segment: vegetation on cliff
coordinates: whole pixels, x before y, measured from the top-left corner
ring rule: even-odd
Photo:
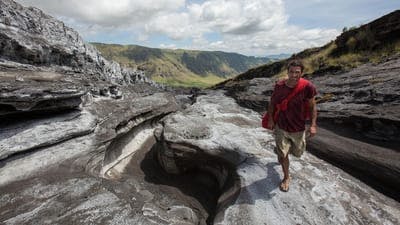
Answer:
[[[288,60],[295,58],[303,59],[306,67],[305,72],[306,76],[311,76],[329,73],[334,74],[344,72],[369,62],[374,63],[378,63],[384,61],[389,57],[400,53],[400,9],[393,12],[369,23],[361,26],[357,28],[343,29],[343,33],[334,40],[321,47],[307,49],[297,54],[293,54],[290,58],[254,68],[247,71],[233,78],[216,85],[218,87],[237,80],[244,80],[259,77],[273,77],[280,78],[286,76],[286,65]]]
[[[175,86],[186,86],[205,87],[210,86],[231,77],[246,71],[251,68],[268,63],[270,59],[263,57],[254,57],[246,56],[234,53],[229,53],[217,51],[205,51],[185,50],[179,49],[175,50],[151,48],[134,45],[120,45],[114,44],[92,43],[102,54],[107,59],[116,61],[125,66],[133,68],[137,68],[145,71],[147,76],[158,82],[164,83]]]

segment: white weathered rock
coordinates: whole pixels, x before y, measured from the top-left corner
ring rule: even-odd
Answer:
[[[147,181],[140,165],[143,158],[154,143],[153,131],[158,124],[157,118],[176,110],[177,106],[172,95],[164,93],[142,96],[135,94],[124,93],[124,98],[117,100],[109,98],[100,98],[86,103],[82,112],[59,113],[49,117],[41,117],[10,124],[3,130],[1,143],[6,154],[0,162],[0,224],[70,224],[183,224],[187,218],[194,221],[205,221],[205,217],[200,205],[192,202],[176,189],[168,189],[173,195],[168,195],[157,185]],[[105,171],[117,171],[116,176],[106,177],[112,180],[105,180],[99,172],[104,164]],[[155,215],[145,215],[144,205],[148,203],[155,207]],[[128,166],[134,171],[125,171]]]
[[[282,174],[280,166],[273,151],[273,138],[270,132],[259,127],[260,115],[240,107],[231,98],[227,98],[220,92],[212,92],[207,95],[198,97],[197,102],[192,106],[181,112],[168,116],[165,122],[164,137],[169,146],[171,153],[177,161],[195,152],[203,152],[208,155],[218,157],[237,165],[236,171],[240,179],[240,190],[236,190],[239,194],[232,204],[221,208],[215,219],[215,224],[369,224],[398,224],[400,220],[400,204],[393,200],[381,194],[342,171],[307,153],[300,159],[291,158],[290,168],[292,179],[289,192],[285,193],[279,190],[279,185]],[[224,203],[230,197],[223,195],[219,202]],[[232,158],[233,154],[241,156]],[[228,191],[233,194],[235,190]],[[195,158],[191,161],[196,162]]]
[[[228,98],[220,92],[198,97],[196,103],[182,112],[168,116],[165,120],[164,137],[166,142],[172,142],[181,144],[184,143],[198,147],[207,154],[222,157],[234,164],[240,164],[243,160],[252,155],[261,153],[267,149],[273,148],[273,144],[272,134],[259,126],[260,115],[254,111],[238,106],[232,98]]]
[[[88,112],[85,111],[81,112],[73,112],[58,116],[59,117],[47,118],[38,120],[24,121],[4,127],[2,127],[2,131],[0,134],[0,160],[9,156],[9,155],[42,147],[51,145],[70,139],[80,136],[83,136],[93,132],[96,126],[96,120],[94,116]]]
[[[0,171],[0,187],[5,185],[32,177],[44,174],[53,168],[57,168],[64,163],[70,160],[74,160],[80,157],[83,157],[96,149],[96,143],[93,143],[94,135],[93,134],[75,138],[41,150],[21,158],[6,162],[2,167]]]

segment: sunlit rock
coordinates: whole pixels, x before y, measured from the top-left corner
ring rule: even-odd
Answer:
[[[260,116],[252,111],[244,109],[235,103],[233,99],[226,97],[221,92],[211,92],[206,95],[199,96],[195,104],[183,111],[169,116],[164,120],[164,141],[168,148],[164,157],[175,159],[175,163],[181,174],[191,167],[205,168],[210,167],[219,168],[204,156],[215,157],[235,165],[235,173],[239,178],[233,186],[222,195],[218,201],[218,209],[213,224],[363,224],[367,223],[380,224],[397,224],[400,220],[399,203],[381,194],[340,170],[307,153],[300,159],[291,158],[291,180],[290,191],[286,193],[279,190],[279,184],[282,177],[282,171],[273,151],[273,138],[271,133],[259,127]],[[220,173],[214,173],[210,171],[217,179],[221,179]]]

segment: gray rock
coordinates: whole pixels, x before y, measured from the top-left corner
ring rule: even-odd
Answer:
[[[168,95],[160,94],[139,98],[132,103],[135,107],[129,107],[130,111],[122,115],[128,108],[116,106],[126,106],[126,97],[121,100],[99,99],[88,105],[88,110],[99,117],[97,127],[92,134],[71,139],[52,146],[46,146],[23,157],[9,158],[4,161],[0,171],[2,199],[0,206],[0,220],[7,224],[32,224],[45,223],[62,224],[69,221],[73,223],[144,224],[205,224],[207,216],[212,212],[215,224],[257,224],[261,223],[276,224],[363,224],[367,223],[384,224],[395,224],[399,222],[399,203],[380,194],[336,168],[306,153],[302,160],[292,160],[291,167],[293,181],[289,193],[281,193],[278,188],[281,174],[273,149],[274,143],[271,133],[259,127],[259,113],[239,107],[233,100],[220,93],[211,93],[199,97],[194,105],[181,112],[167,116],[163,121],[165,128],[155,136],[163,140],[178,169],[178,174],[183,174],[196,167],[208,176],[193,175],[189,178],[210,185],[204,192],[217,191],[221,192],[214,212],[204,211],[204,207],[175,188],[148,182],[151,176],[161,176],[157,179],[169,179],[154,167],[147,167],[145,162],[153,142],[141,142],[147,133],[142,131],[153,127],[152,118],[167,112],[165,107],[171,104]],[[102,140],[104,128],[115,131]],[[127,122],[120,118],[128,115],[134,119]],[[100,171],[112,171],[111,176]],[[216,187],[212,186],[212,179],[216,180]],[[233,174],[228,164],[234,165]],[[104,176],[107,180],[100,180],[99,176]],[[228,180],[233,178],[233,184]]]
[[[85,87],[77,82],[67,81],[62,74],[51,72],[21,71],[3,71],[0,72],[0,116],[7,116],[29,112],[38,112],[42,113],[47,112],[54,112],[77,108],[81,102],[81,97],[87,92]],[[17,78],[22,76],[23,80]]]
[[[43,67],[49,67],[53,70],[63,73],[78,73],[92,80],[101,80],[121,84],[125,84],[145,82],[158,86],[154,82],[145,77],[144,72],[121,67],[118,63],[105,60],[93,46],[83,41],[78,33],[61,22],[50,16],[45,14],[39,9],[32,7],[26,8],[10,0],[5,0],[0,2],[0,53],[1,65],[7,67],[14,67],[21,68],[18,64],[26,64]]]
[[[214,224],[361,224],[371,223],[376,224],[395,224],[399,222],[399,203],[377,192],[338,169],[307,153],[300,159],[291,159],[292,182],[289,193],[280,192],[278,187],[282,176],[281,169],[273,152],[274,141],[270,132],[259,127],[260,116],[254,112],[241,108],[230,98],[225,97],[220,93],[212,92],[205,96],[198,97],[195,104],[183,111],[168,116],[164,121],[164,134],[163,138],[168,148],[162,157],[173,158],[180,173],[184,173],[187,167],[196,165],[200,168],[214,167],[214,171],[218,171],[218,164],[213,164],[211,159],[216,157],[235,165],[238,185],[234,185],[219,198]],[[222,182],[220,173],[211,173]],[[236,192],[237,198],[232,199]],[[186,160],[186,164],[181,163]]]
[[[153,132],[159,125],[159,119],[176,110],[178,106],[172,94],[158,93],[159,86],[146,78],[143,71],[135,71],[123,68],[119,64],[106,61],[92,46],[85,43],[77,33],[62,23],[34,8],[25,8],[14,2],[8,0],[0,2],[0,103],[1,107],[0,164],[0,223],[11,224],[167,224],[205,224],[207,213],[199,202],[183,193],[177,188],[149,182],[158,167],[152,160],[145,160],[155,140]],[[142,169],[142,160],[147,162]]]
[[[400,129],[399,105],[400,101],[400,79],[398,75],[400,71],[400,56],[395,56],[382,63],[378,64],[366,64],[346,73],[336,74],[326,74],[309,78],[317,87],[319,93],[317,97],[320,121],[325,120],[330,122],[341,121],[355,127],[358,122],[362,121],[362,127],[357,131],[368,137],[372,137],[376,140],[389,140],[397,143],[400,137],[398,132],[389,132],[393,129],[387,129],[381,130],[382,126],[374,126],[373,124],[381,123],[396,130]],[[274,87],[275,80],[268,78],[255,78],[251,79],[232,80],[220,88],[227,90],[228,94],[233,97],[242,105],[260,112],[265,111]]]
[[[261,128],[257,128],[259,124],[259,114],[247,109],[239,107],[232,99],[226,98],[223,94],[219,94],[199,96],[195,104],[182,112],[170,115],[164,121],[164,134],[163,138],[166,143],[174,143],[174,147],[180,147],[180,155],[184,157],[186,151],[190,155],[192,151],[197,151],[193,148],[198,148],[206,154],[223,158],[235,165],[239,165],[253,151],[261,152],[267,144],[263,142],[268,134]]]
[[[29,151],[45,146],[49,146],[73,138],[86,135],[92,132],[96,126],[96,121],[93,115],[87,112],[71,112],[57,117],[40,119],[38,120],[24,121],[1,127],[2,132],[0,135],[0,159],[3,159],[12,154],[25,151]]]
[[[400,140],[400,136],[396,131],[400,129],[400,116],[399,112],[400,98],[400,79],[398,75],[400,71],[400,58],[395,58],[386,62],[376,65],[367,64],[359,67],[347,73],[330,76],[321,76],[312,79],[319,90],[319,116],[322,120],[326,119],[332,121],[336,120],[358,129],[358,132],[367,137],[377,140],[392,141],[396,141]],[[361,127],[358,128],[356,124],[361,122]],[[379,127],[378,123],[384,125]],[[383,127],[387,127],[387,129],[380,129]]]
[[[59,224],[71,223],[116,224],[173,224],[188,218],[195,221],[204,220],[204,216],[194,214],[190,217],[172,211],[168,213],[167,206],[189,212],[194,203],[187,200],[180,201],[174,200],[178,193],[171,197],[165,194],[154,185],[144,180],[144,175],[140,166],[142,159],[153,143],[141,144],[142,133],[154,138],[152,131],[157,124],[157,118],[173,111],[178,107],[171,94],[161,93],[143,96],[133,92],[118,100],[107,98],[93,99],[87,103],[83,111],[54,115],[50,118],[45,117],[9,124],[3,131],[1,139],[2,157],[8,157],[0,161],[0,189],[2,194],[0,208],[0,222],[7,224],[42,224],[46,223]],[[146,210],[143,207],[146,202],[157,208],[155,216],[144,216]],[[108,176],[108,171],[117,172],[116,176]],[[126,172],[127,167],[134,168],[132,172]],[[164,215],[159,222],[157,215]],[[125,184],[121,183],[121,179],[127,180]],[[132,159],[137,163],[130,163]],[[202,208],[198,204],[195,208]]]
[[[259,127],[260,117],[258,113],[241,107],[221,92],[205,92],[194,101],[193,95],[180,97],[184,110],[176,113],[179,107],[173,95],[159,92],[158,87],[144,76],[143,72],[127,70],[115,63],[105,61],[94,48],[84,42],[75,31],[35,8],[25,8],[9,0],[1,0],[0,5],[0,104],[1,108],[0,159],[0,223],[11,224],[231,224],[399,224],[399,204],[377,192],[338,169],[306,153],[303,160],[291,160],[292,185],[289,193],[278,192],[280,169],[273,152],[274,142],[272,133]],[[259,101],[265,101],[263,84],[271,88],[270,81],[261,78],[249,82],[248,93],[241,101],[255,97],[253,106],[260,107]],[[386,91],[372,92],[368,89],[356,92],[358,110],[363,111],[368,97],[375,96],[385,102],[398,101]],[[373,126],[387,134],[391,132],[380,119],[373,122]],[[349,94],[341,100],[344,112],[353,95]],[[334,109],[327,101],[326,109]],[[376,131],[370,135],[382,135]]]
[[[394,56],[379,64],[369,63],[345,73],[319,74],[309,78],[317,88],[318,125],[341,136],[329,136],[329,138],[337,138],[338,144],[342,138],[350,138],[349,145],[331,145],[335,141],[330,141],[326,138],[318,137],[310,141],[312,152],[337,165],[390,196],[400,200],[397,182],[391,178],[399,176],[398,165],[389,160],[394,154],[398,159],[400,139],[400,84],[400,56]],[[273,90],[275,80],[268,78],[251,78],[251,73],[246,74],[246,79],[240,79],[232,80],[220,86],[241,105],[261,112],[265,112]],[[359,150],[367,146],[368,151],[362,151],[362,157],[354,158],[359,154]],[[341,154],[326,154],[327,149],[336,149],[335,152]],[[361,144],[356,147],[350,143],[353,139],[355,144],[364,142],[368,145]],[[371,166],[377,175],[370,175]],[[261,76],[262,72],[254,75]],[[387,169],[393,171],[388,174]],[[386,151],[380,151],[383,147]],[[341,146],[340,151],[337,146]],[[385,174],[380,176],[377,174]]]

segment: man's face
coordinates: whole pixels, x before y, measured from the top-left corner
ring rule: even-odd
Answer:
[[[292,82],[296,82],[301,78],[302,74],[301,67],[299,66],[291,66],[290,68],[289,66],[288,75],[288,79]]]

